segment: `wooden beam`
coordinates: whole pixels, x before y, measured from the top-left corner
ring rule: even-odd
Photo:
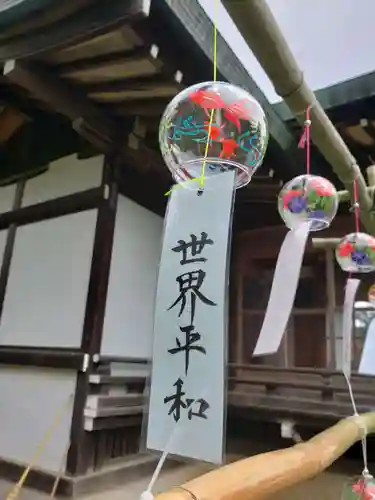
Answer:
[[[61,20],[57,23],[54,23],[25,36],[19,36],[12,39],[7,43],[0,44],[0,58],[1,60],[22,58],[52,49],[59,48],[83,41],[94,34],[97,36],[110,29],[114,29],[125,24],[130,21],[140,20],[148,17],[150,9],[151,0],[111,0],[110,3],[103,1],[96,2],[84,11]]]
[[[84,93],[58,78],[45,68],[34,63],[21,62],[14,60],[9,60],[5,63],[3,72],[5,77],[10,81],[26,90],[35,98],[49,105],[52,109],[65,115],[72,121],[80,118],[89,123],[103,143],[104,150],[114,139],[116,127],[112,120],[110,119],[91,102]]]
[[[46,367],[60,369],[79,370],[82,368],[84,355],[79,349],[23,346],[14,346],[8,345],[6,346],[0,346],[0,364],[26,366]]]
[[[180,71],[176,71],[170,78],[166,77],[163,73],[159,73],[150,78],[149,76],[129,78],[127,76],[126,80],[106,82],[94,82],[85,84],[85,88],[88,94],[97,93],[131,91],[140,89],[143,90],[153,87],[165,86],[173,84],[177,87],[182,90],[183,86],[183,75]]]
[[[136,77],[156,74],[163,65],[159,57],[159,47],[154,44],[149,47],[134,48],[130,53],[120,54],[114,54],[112,53],[76,61],[62,65],[61,67],[57,69],[62,77],[72,79],[80,83],[105,82],[125,79],[129,77]]]
[[[44,29],[51,24],[61,22],[65,18],[77,12],[84,7],[88,6],[92,0],[76,0],[72,3],[68,2],[63,2],[56,4],[51,8],[50,0],[38,0],[35,2],[28,2],[20,1],[3,4],[5,9],[5,16],[2,5],[0,8],[0,39],[2,44],[7,40],[32,32],[39,29]]]
[[[0,230],[8,229],[13,224],[19,226],[37,222],[88,210],[98,208],[103,199],[103,191],[101,187],[97,187],[55,199],[21,208],[17,208],[12,211],[0,214]]]
[[[0,114],[0,144],[5,144],[22,126],[26,122],[30,120],[28,116],[16,109],[11,107],[6,107]]]
[[[146,101],[145,99],[135,99],[131,101],[126,103],[122,103],[116,106],[116,113],[120,116],[145,116],[160,117],[164,111],[169,101],[168,98],[155,98],[150,101]]]
[[[138,84],[135,82],[130,85],[125,81],[121,81],[119,85],[114,85],[114,81],[104,87],[99,92],[98,90],[90,91],[88,95],[92,99],[97,102],[112,104],[123,104],[133,100],[140,100],[144,99],[146,104],[148,103],[152,104],[154,98],[163,98],[171,100],[175,95],[183,89],[183,86],[177,83],[165,81],[163,82],[155,82],[151,79],[147,84]]]
[[[127,197],[151,211],[161,216],[164,216],[168,197],[164,195],[170,188],[173,183],[172,178],[167,175],[158,175],[153,169],[147,174],[140,172],[138,168],[129,166],[129,168],[121,168],[119,174],[119,186],[121,194]],[[127,160],[121,159],[124,163]],[[135,163],[133,159],[132,163]]]

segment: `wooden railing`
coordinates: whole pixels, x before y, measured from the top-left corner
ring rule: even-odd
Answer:
[[[275,421],[288,417],[308,425],[318,422],[324,424],[353,414],[347,387],[343,375],[339,372],[309,368],[296,368],[290,369],[268,366],[230,364],[228,368],[228,406],[244,412],[247,417]],[[119,458],[130,458],[139,453],[140,449],[143,415],[146,401],[145,396],[146,383],[149,373],[149,366],[147,360],[143,360],[111,357],[96,357],[96,373],[90,376],[90,393],[87,399],[84,414],[84,427],[88,438],[91,461],[90,468],[97,470]],[[352,383],[359,413],[375,410],[375,378],[353,374]]]
[[[129,458],[139,453],[140,449],[142,422],[144,406],[144,394],[148,371],[147,360],[132,359],[115,357],[102,357],[96,356],[95,360],[96,366],[96,373],[91,375],[89,379],[90,385],[90,393],[87,398],[84,413],[84,428],[87,435],[89,446],[88,454],[91,458],[90,469],[99,470],[116,459]],[[114,369],[115,364],[118,368]]]
[[[228,401],[231,406],[254,409],[269,414],[274,420],[286,415],[316,418],[320,420],[329,419],[335,420],[353,414],[348,389],[343,375],[339,372],[320,369],[306,368],[308,369],[298,368],[289,369],[270,366],[244,365],[231,364],[229,368],[229,394]],[[375,410],[375,381],[373,377],[354,374],[351,379],[358,411],[363,412]]]

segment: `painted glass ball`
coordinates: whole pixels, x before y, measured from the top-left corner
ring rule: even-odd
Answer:
[[[371,475],[367,477],[359,476],[361,477],[354,478],[347,482],[344,486],[343,491],[341,496],[341,500],[375,500],[375,482]]]
[[[289,229],[296,229],[302,222],[311,221],[310,231],[319,231],[325,229],[330,225],[336,214],[339,202],[337,192],[332,183],[325,178],[313,175],[305,174],[294,178],[284,185],[278,197],[278,208],[280,215]]]
[[[375,270],[375,238],[367,234],[358,232],[356,233],[352,233],[342,238],[336,248],[336,259],[343,271],[355,273],[367,273]]]
[[[159,144],[164,159],[175,180],[182,183],[201,176],[203,163],[205,164],[204,173],[205,180],[221,172],[236,169],[236,189],[245,186],[262,163],[266,152],[268,140],[268,128],[265,114],[259,103],[245,90],[226,82],[205,82],[187,88],[177,95],[168,105],[161,119],[159,131]],[[195,185],[193,183],[186,183],[186,187]]]
[[[375,284],[374,284],[370,286],[368,293],[368,300],[373,306],[375,303]]]

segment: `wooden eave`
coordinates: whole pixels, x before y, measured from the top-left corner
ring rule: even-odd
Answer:
[[[0,81],[0,102],[4,107],[2,113],[11,114],[9,108],[18,110],[19,116],[13,118],[14,132],[9,124],[2,130],[0,113],[0,144],[6,142],[22,123],[38,115],[57,113],[98,151],[120,155],[124,164],[123,177],[124,195],[135,189],[147,190],[147,195],[153,200],[158,185],[160,202],[151,202],[152,208],[161,213],[166,202],[162,192],[168,189],[171,179],[159,152],[157,134],[160,117],[167,103],[185,86],[212,78],[212,48],[213,26],[197,0],[182,2],[167,0],[106,0],[82,0],[76,3],[76,11],[60,9],[58,13],[50,11],[43,24],[39,17],[27,21],[27,31],[22,34],[19,27],[13,26],[0,34],[0,58],[3,62],[3,77]],[[267,177],[270,170],[274,171],[277,180],[269,190],[270,180],[258,191],[253,187],[260,183],[255,178],[250,187],[240,194],[239,200],[250,204],[260,202],[273,220],[275,211],[274,202],[280,179],[287,179],[303,170],[296,146],[296,139],[274,110],[219,33],[218,40],[218,75],[220,79],[229,80],[248,89],[262,104],[268,116],[271,137],[270,148],[261,175]]]

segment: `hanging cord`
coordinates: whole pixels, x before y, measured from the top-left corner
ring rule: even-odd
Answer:
[[[363,431],[363,435],[361,441],[363,460],[364,467],[362,473],[365,481],[372,477],[369,472],[368,468],[367,449],[367,430],[362,421],[360,425]],[[357,175],[355,171],[353,181],[353,209],[355,220],[355,232],[358,233],[360,225],[359,214],[358,189],[357,180]],[[358,419],[360,416],[357,410],[354,395],[350,379],[344,371],[344,375],[348,388],[354,416]],[[349,280],[351,276],[351,273],[349,273]]]
[[[140,496],[141,500],[153,500],[152,490],[159,476],[169,453],[169,449],[177,428],[177,424],[161,456],[147,488]],[[211,132],[214,115],[214,109],[211,109],[206,145],[200,177],[185,182],[197,181],[198,179],[200,185],[199,187],[198,194],[202,194],[205,181],[205,173],[206,165],[211,138]],[[213,22],[213,82],[217,82],[217,12],[218,0],[213,0],[214,7]],[[181,184],[174,185],[165,195],[169,195],[174,188]]]
[[[306,149],[306,173],[310,175],[310,157],[311,153],[310,146],[310,129],[311,125],[310,112],[311,107],[309,105],[306,111],[306,118],[304,122],[304,130],[299,141],[298,146],[301,149]]]
[[[345,372],[344,375],[348,388],[351,402],[353,410],[353,415],[356,419],[358,424],[361,428],[363,433],[361,440],[362,453],[363,459],[363,468],[362,475],[366,481],[367,480],[373,477],[372,476],[369,471],[368,467],[367,448],[367,429],[360,416],[357,410],[353,391],[351,383],[349,378]]]
[[[214,3],[213,28],[213,80],[214,84],[217,80],[217,0],[213,0],[213,5]],[[211,139],[211,130],[213,122],[214,114],[215,109],[211,109],[210,118],[208,129],[208,133],[204,156],[200,178],[200,190],[202,190],[204,186],[205,178],[205,172],[207,159],[208,155],[208,151]]]
[[[357,234],[359,231],[360,222],[359,213],[360,205],[359,207],[358,192],[357,174],[355,172],[354,176],[353,185],[353,207],[355,218],[355,230]]]
[[[169,453],[172,444],[174,439],[177,432],[182,426],[185,420],[186,420],[186,416],[183,416],[179,422],[175,424],[174,428],[167,442],[160,458],[154,471],[146,490],[143,491],[140,496],[140,500],[154,500],[154,496],[152,491],[157,480],[165,463]]]
[[[14,500],[18,499],[20,493],[25,483],[30,472],[35,466],[37,461],[44,449],[51,439],[55,430],[59,425],[63,416],[68,408],[68,404],[74,395],[70,395],[67,401],[64,401],[60,408],[59,408],[53,421],[51,425],[47,430],[37,448],[31,459],[29,465],[25,469],[19,480],[13,487],[8,494],[5,500]],[[55,484],[51,493],[51,495],[53,491],[55,494]],[[56,487],[57,490],[57,484]]]
[[[175,433],[175,429],[171,435],[159,460],[149,483],[145,491],[141,495],[141,500],[152,500],[154,497],[152,491],[157,480],[168,456],[171,442],[173,437]],[[175,428],[176,429],[177,425]]]
[[[178,184],[173,185],[171,189],[164,194],[167,196],[176,188],[184,185],[184,184],[196,181],[199,181],[199,185],[198,194],[202,194],[204,186],[205,180],[205,173],[207,160],[208,156],[208,152],[211,140],[211,133],[214,116],[214,109],[211,109],[207,135],[207,141],[205,145],[205,149],[201,172],[200,176],[183,182]],[[217,12],[218,0],[213,0],[214,11],[213,16],[213,81],[214,84],[217,80]]]

